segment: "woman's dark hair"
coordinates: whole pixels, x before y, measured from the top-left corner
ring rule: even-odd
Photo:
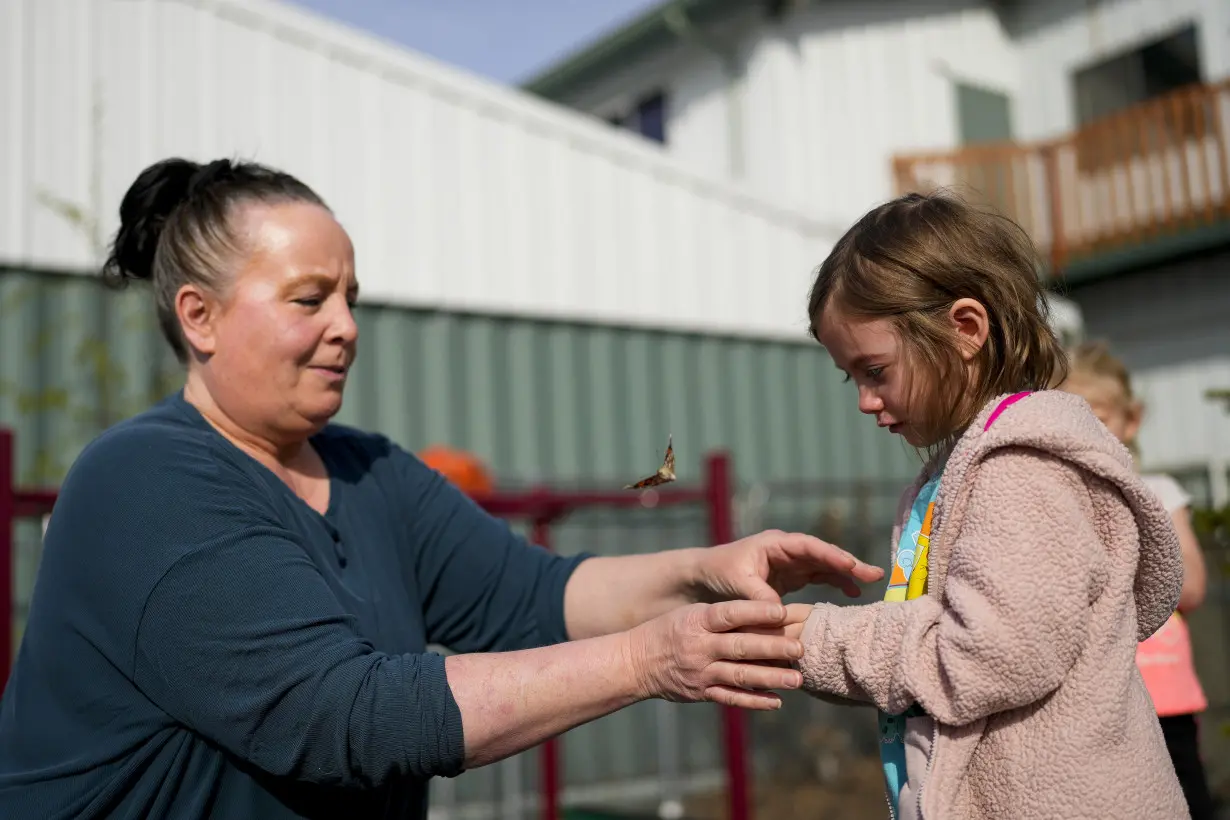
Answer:
[[[238,205],[255,202],[264,203],[305,202],[328,208],[313,190],[293,176],[258,164],[220,159],[203,165],[181,158],[167,158],[144,169],[128,189],[120,205],[120,222],[102,271],[105,283],[121,288],[130,280],[144,280],[152,283],[160,328],[181,363],[187,363],[188,351],[175,309],[175,297],[181,287],[190,283],[216,292],[235,255],[242,251],[232,218]]]

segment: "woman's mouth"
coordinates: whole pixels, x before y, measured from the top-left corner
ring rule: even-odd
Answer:
[[[340,366],[312,366],[312,369],[331,381],[339,381],[344,379],[346,375],[347,367],[338,365]]]

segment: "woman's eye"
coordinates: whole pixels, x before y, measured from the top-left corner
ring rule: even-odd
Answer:
[[[303,298],[294,300],[294,303],[309,307],[315,307],[320,305],[322,301],[318,298],[311,297],[307,298]]]

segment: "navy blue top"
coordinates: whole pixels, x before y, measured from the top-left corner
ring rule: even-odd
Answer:
[[[179,393],[101,435],[84,450],[63,484],[48,530],[25,635],[0,707],[0,819],[13,820],[64,818],[424,818],[428,777],[458,775],[465,759],[461,715],[448,685],[442,656],[425,651],[430,642],[462,652],[503,651],[565,641],[564,586],[581,557],[564,559],[528,544],[423,463],[382,437],[332,425],[311,440],[330,472],[330,505],[323,517],[304,503],[277,476],[221,437]]]

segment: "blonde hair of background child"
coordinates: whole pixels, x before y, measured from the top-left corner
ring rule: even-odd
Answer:
[[[910,193],[871,210],[842,236],[816,272],[807,307],[811,335],[818,340],[818,325],[825,308],[831,304],[851,317],[891,319],[910,365],[925,377],[924,389],[915,394],[921,402],[927,437],[939,443],[960,435],[987,402],[1004,393],[1048,388],[1064,380],[1068,359],[1049,321],[1049,309],[1040,277],[1042,267],[1033,244],[1021,227],[1003,215],[977,209],[951,192],[941,191],[929,194]],[[946,312],[960,298],[973,298],[987,310],[989,334],[968,375]]]
[[[1125,364],[1111,352],[1108,344],[1100,339],[1079,344],[1071,351],[1068,379],[1073,380],[1082,377],[1109,379],[1120,388],[1122,394],[1118,397],[1121,402],[1120,409],[1128,413],[1140,411],[1141,405],[1134,392],[1130,372]],[[1134,435],[1131,440],[1124,442],[1135,458],[1139,459],[1139,449]]]

